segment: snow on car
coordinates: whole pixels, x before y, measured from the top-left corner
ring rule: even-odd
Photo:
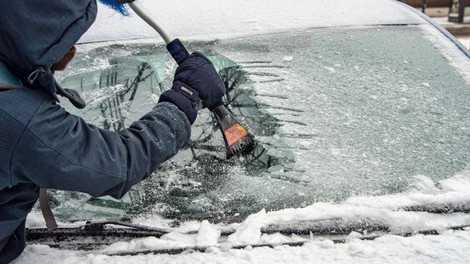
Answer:
[[[314,260],[321,262],[386,261],[440,262],[449,260],[461,263],[470,256],[463,249],[468,241],[470,191],[470,132],[470,53],[446,31],[410,8],[396,1],[361,0],[323,1],[319,0],[197,1],[181,0],[176,3],[168,1],[141,1],[172,34],[186,42],[189,50],[202,51],[212,60],[227,86],[226,106],[256,136],[256,150],[247,157],[225,160],[222,138],[211,113],[201,113],[194,125],[190,144],[145,182],[137,186],[121,201],[106,197],[94,198],[84,194],[53,191],[54,211],[63,229],[47,231],[37,212],[28,218],[30,244],[17,263],[29,263],[53,255],[64,256],[56,261],[95,262],[201,262],[298,263]],[[157,34],[135,15],[125,18],[101,6],[98,19],[88,33],[82,37],[77,56],[70,69],[57,77],[63,86],[77,89],[89,104],[83,111],[69,109],[100,127],[119,130],[150,109],[171,81],[175,65]],[[93,230],[100,235],[94,238],[82,230]],[[162,255],[135,255],[140,253],[166,253]],[[165,254],[181,252],[189,254],[170,256]],[[75,238],[64,241],[64,234]]]

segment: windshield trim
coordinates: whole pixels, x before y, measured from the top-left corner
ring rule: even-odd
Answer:
[[[397,3],[403,6],[412,11],[416,14],[418,15],[438,30],[456,45],[469,59],[470,57],[470,50],[469,50],[464,46],[448,31],[438,23],[434,20],[430,18],[430,17],[419,11],[402,2],[398,1],[397,2]]]

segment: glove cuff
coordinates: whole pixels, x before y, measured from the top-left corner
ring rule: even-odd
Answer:
[[[181,93],[172,89],[171,89],[162,93],[159,99],[159,102],[168,102],[172,103],[176,106],[183,112],[185,113],[190,123],[193,124],[197,116],[197,109],[193,101]]]
[[[191,100],[196,109],[199,110],[203,108],[203,104],[199,96],[199,92],[187,85],[179,81],[175,81],[172,86],[172,90],[179,92],[190,100]]]

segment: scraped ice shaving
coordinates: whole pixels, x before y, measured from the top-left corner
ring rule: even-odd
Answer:
[[[159,100],[160,96],[155,94],[151,94],[150,96],[150,100],[154,103],[155,103],[155,104],[159,102]]]
[[[117,242],[103,249],[102,253],[109,254],[117,253],[122,252],[138,252],[148,250],[157,250],[173,248],[178,247],[185,247],[189,245],[186,242],[166,240],[164,239],[159,239],[155,237],[148,237],[144,238],[135,239],[129,242]]]
[[[162,240],[178,242],[181,242],[187,245],[194,245],[196,242],[196,237],[193,235],[182,233],[178,231],[174,231],[164,235],[160,238]]]
[[[195,246],[199,246],[203,247],[217,245],[218,243],[221,232],[215,225],[212,225],[206,220],[199,224],[199,229],[197,234],[190,234],[181,232],[181,230],[175,230],[164,235],[159,238],[151,237],[135,239],[127,242],[117,242],[105,248],[101,253],[109,254],[127,252],[138,252],[152,250],[156,250],[176,248],[181,248]],[[193,229],[195,222],[192,222],[190,229]]]
[[[293,60],[293,56],[284,56],[282,59],[282,61],[288,62]]]
[[[435,193],[439,191],[434,181],[428,177],[427,177],[423,175],[419,175],[415,176],[415,182],[411,184],[410,189],[410,191],[413,191],[425,193]]]
[[[249,244],[255,244],[259,242],[261,235],[261,230],[266,220],[267,215],[264,209],[259,212],[255,214],[248,216],[246,220],[237,228],[236,232],[228,237],[227,242],[228,242],[234,245]]]
[[[218,242],[221,232],[221,231],[216,228],[212,225],[206,220],[205,220],[201,223],[196,239],[196,245],[199,246],[207,246],[216,245]]]
[[[279,233],[275,233],[273,234],[263,234],[260,239],[259,242],[259,243],[264,244],[280,244],[284,243],[295,242],[306,241],[306,239],[293,235],[295,236],[287,236]]]
[[[324,68],[330,72],[333,73],[337,72],[336,71],[333,67],[329,67],[325,66]]]

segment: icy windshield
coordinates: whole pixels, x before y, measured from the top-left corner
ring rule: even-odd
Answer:
[[[450,177],[468,168],[470,158],[470,84],[429,39],[423,26],[387,26],[377,27],[325,28],[247,37],[211,42],[192,42],[187,46],[192,50],[202,50],[215,64],[228,88],[225,104],[255,136],[257,147],[249,157],[226,160],[223,140],[212,115],[204,109],[193,127],[191,143],[175,157],[166,163],[149,179],[136,186],[120,201],[108,197],[94,198],[78,193],[52,192],[57,201],[56,214],[63,219],[86,219],[132,217],[144,213],[158,214],[168,217],[183,217],[194,218],[211,216],[220,219],[255,212],[261,209],[274,210],[290,207],[303,207],[316,202],[341,201],[354,195],[381,195],[407,191],[415,176],[424,175],[436,181]],[[70,111],[103,128],[119,131],[151,109],[161,92],[169,86],[176,66],[161,45],[135,43],[110,45],[87,49],[79,54],[69,71],[58,77],[64,87],[77,89],[89,104],[85,110],[76,110],[64,103]]]

